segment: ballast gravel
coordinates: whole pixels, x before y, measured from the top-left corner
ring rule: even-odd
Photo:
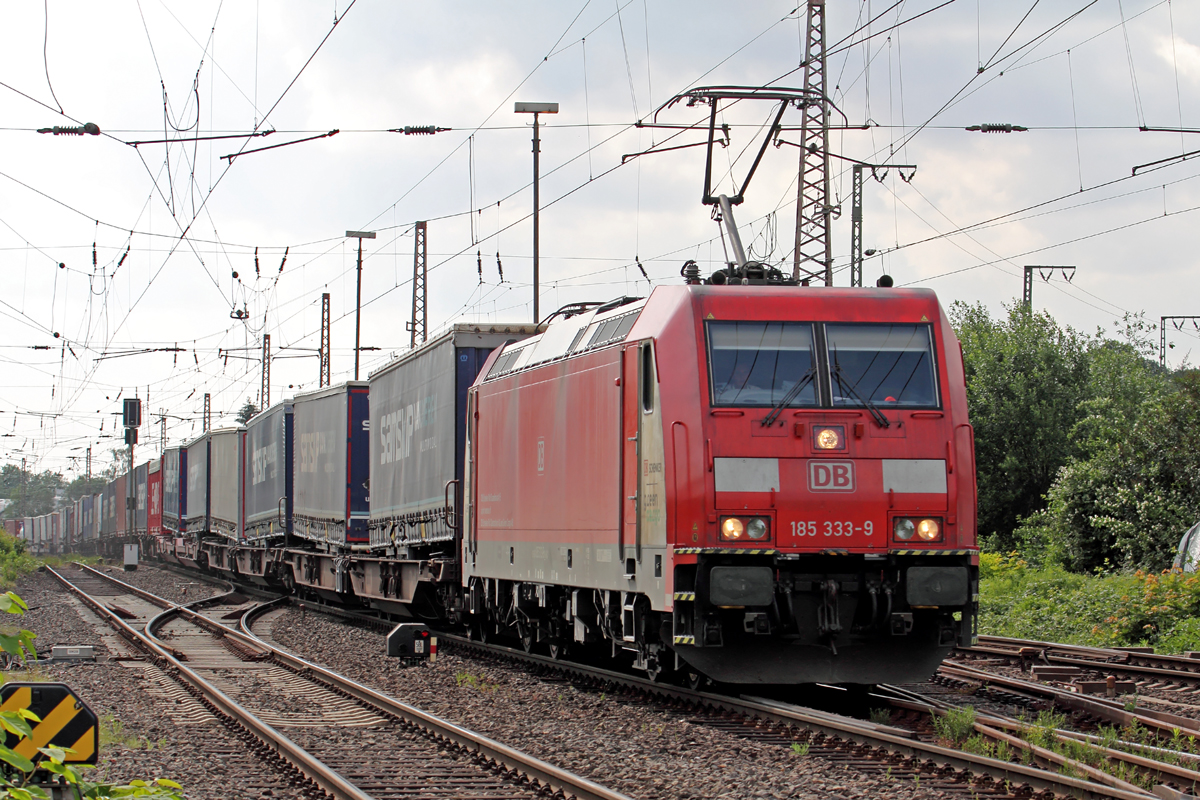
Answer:
[[[876,778],[815,756],[799,755],[788,748],[756,742],[689,720],[686,714],[666,712],[562,682],[544,681],[513,667],[488,665],[449,653],[439,653],[437,663],[405,668],[386,656],[384,635],[309,612],[288,609],[262,622],[255,630],[286,649],[415,706],[635,798],[647,800],[681,800],[721,798],[936,798],[942,795],[909,780]]]
[[[497,666],[443,651],[437,663],[405,668],[385,655],[384,635],[312,613],[288,608],[263,622],[258,632],[300,656],[344,674],[417,707],[640,800],[684,800],[718,798],[796,798],[819,800],[939,798],[933,787],[905,779],[866,775],[844,765],[783,747],[750,740],[690,719],[686,713],[665,711],[567,683],[539,679],[513,666]],[[184,785],[187,798],[298,797],[296,789],[263,787],[270,781],[245,777],[255,760],[233,757],[245,746],[218,724],[181,724],[179,710],[167,707],[152,672],[111,659],[94,664],[38,666],[39,678],[66,682],[103,718],[102,730],[117,732],[102,742],[101,763],[92,778],[119,781],[167,777]],[[20,623],[38,633],[38,643],[95,644],[101,657],[118,656],[125,650],[90,611],[68,596],[49,575],[33,574],[16,587],[32,608]],[[116,577],[180,603],[221,592],[219,587],[177,574],[144,566],[132,574],[114,570]]]
[[[24,616],[5,616],[4,625],[33,630],[40,655],[48,655],[53,644],[94,645],[99,659],[96,663],[36,664],[30,672],[8,671],[8,680],[60,681],[70,687],[100,718],[101,737],[99,766],[85,771],[87,780],[119,783],[163,777],[180,783],[191,800],[231,800],[235,798],[300,797],[271,773],[254,770],[257,759],[244,755],[245,745],[199,706],[184,699],[163,699],[163,687],[155,679],[155,669],[140,661],[121,661],[133,653],[99,618],[60,586],[54,578],[43,572],[24,577],[14,589],[31,608]],[[157,593],[171,581],[189,580],[156,570],[159,575],[156,590],[147,579],[146,588]],[[185,718],[189,705],[192,719]]]

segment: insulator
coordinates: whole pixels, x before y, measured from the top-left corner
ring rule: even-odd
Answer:
[[[405,135],[431,135],[437,132],[436,126],[432,125],[425,126],[404,126],[402,130]]]

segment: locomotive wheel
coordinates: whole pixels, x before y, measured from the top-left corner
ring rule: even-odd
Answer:
[[[519,635],[521,644],[526,653],[533,653],[535,640],[532,631],[526,630],[520,630]]]
[[[568,648],[566,644],[560,641],[554,641],[548,645],[549,654],[552,659],[559,660],[565,658]]]
[[[694,691],[698,691],[702,689],[706,683],[705,677],[696,671],[688,670],[684,675],[687,687]]]

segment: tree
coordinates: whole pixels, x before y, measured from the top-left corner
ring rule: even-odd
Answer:
[[[1044,497],[1062,466],[1078,451],[1072,432],[1081,414],[1078,403],[1089,395],[1089,338],[1068,327],[1063,329],[1046,313],[1033,313],[1018,304],[1007,309],[1007,319],[993,320],[982,303],[972,306],[956,301],[948,312],[962,344],[970,413],[975,432],[978,492],[978,530],[997,548],[1009,549],[1017,543],[1013,535],[1020,519],[1041,510]]]
[[[259,413],[259,409],[247,398],[246,402],[239,410],[237,414],[236,419],[239,425],[245,425],[252,418]]]
[[[1078,425],[1085,438],[1085,455],[1074,459],[1064,467],[1049,492],[1047,509],[1028,520],[1019,533],[1028,549],[1077,571],[1136,566],[1155,571],[1170,566],[1180,535],[1200,518],[1200,375],[1185,371],[1168,380],[1145,380],[1158,366],[1131,369],[1132,383],[1146,383],[1145,399],[1141,406],[1121,408],[1119,400],[1102,396],[1088,404],[1089,415]]]
[[[4,509],[3,514],[4,518],[14,518],[43,515],[53,511],[57,492],[64,486],[62,474],[49,471],[38,473],[32,473],[14,464],[6,464],[0,470],[0,496],[15,501]]]
[[[66,499],[72,502],[83,497],[100,493],[108,482],[103,476],[95,475],[90,478],[83,476],[77,477],[66,485]]]

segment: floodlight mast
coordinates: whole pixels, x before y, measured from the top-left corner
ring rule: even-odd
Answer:
[[[361,318],[361,289],[362,267],[362,239],[376,239],[376,232],[346,231],[346,237],[358,239],[356,299],[354,366],[354,381],[359,380],[359,370]]]
[[[539,309],[539,238],[540,204],[539,186],[540,182],[539,161],[540,152],[539,115],[543,113],[557,114],[559,110],[559,103],[515,102],[514,113],[530,113],[534,114],[533,129],[533,272],[533,319],[535,326],[540,322]]]

